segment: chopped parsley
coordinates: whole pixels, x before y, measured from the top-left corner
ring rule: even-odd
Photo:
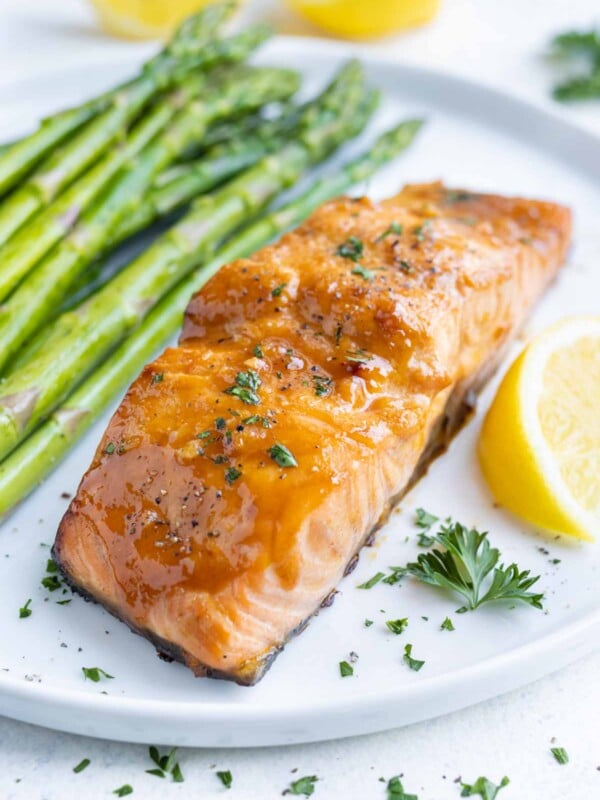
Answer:
[[[435,523],[439,521],[439,518],[420,507],[415,510],[415,524],[424,532],[428,532]]]
[[[164,378],[164,373],[154,373],[152,376],[151,383],[153,384],[157,384],[163,382]]]
[[[255,424],[260,422],[263,428],[270,428],[271,426],[269,419],[266,417],[262,417],[259,415],[252,415],[252,416],[242,419],[242,424],[246,425],[250,425]]]
[[[23,606],[19,610],[19,618],[22,619],[29,617],[32,613],[30,606],[32,600],[30,597]]]
[[[314,374],[312,378],[314,386],[315,395],[319,397],[328,396],[331,392],[333,384],[332,379],[326,376],[318,374]]]
[[[242,474],[241,470],[237,469],[238,468],[232,466],[227,469],[225,473],[225,478],[228,484],[232,485]]]
[[[405,260],[400,260],[399,263],[400,269],[407,274],[411,273],[412,271],[412,267],[410,263]]]
[[[302,795],[306,797],[313,795],[315,788],[314,784],[318,781],[318,777],[313,775],[314,776],[304,776],[291,783],[289,788],[284,791],[283,794],[298,795]]]
[[[228,789],[232,786],[233,779],[231,771],[227,770],[225,771],[217,771],[216,775],[220,780],[223,785]]]
[[[377,572],[375,575],[365,582],[357,586],[358,589],[370,589],[378,583],[385,577],[385,573],[381,572]]]
[[[286,468],[299,466],[294,456],[286,446],[280,443],[277,443],[267,450],[269,455],[280,467]]]
[[[443,621],[440,626],[440,630],[452,631],[456,631],[452,621],[449,617],[446,617]]]
[[[393,633],[397,635],[402,634],[408,625],[408,618],[401,618],[394,620],[387,620],[386,623],[387,628]]]
[[[348,350],[346,356],[346,361],[354,363],[363,364],[367,362],[372,359],[372,356],[361,349],[354,350]]]
[[[104,449],[104,453],[108,455],[112,455],[115,451],[115,446],[113,442],[109,442]]]
[[[166,754],[161,755],[157,747],[149,746],[149,755],[152,761],[156,764],[156,768],[146,770],[147,774],[164,779],[169,774],[173,782],[183,782],[184,778],[179,763],[175,761],[175,755],[178,748],[173,748]]]
[[[374,624],[372,619],[365,619],[364,622],[364,626],[366,627],[370,627]]]
[[[133,787],[128,784],[124,784],[124,785],[114,790],[111,792],[119,797],[123,797],[129,795],[133,793]]]
[[[253,351],[253,355],[258,358],[263,358],[264,356],[263,352],[259,344],[258,344],[254,346]]]
[[[83,771],[89,766],[91,762],[89,758],[85,758],[80,762],[74,767],[73,767],[72,771],[77,774]]]
[[[225,393],[236,397],[246,404],[257,405],[260,403],[260,398],[256,392],[261,384],[261,380],[257,372],[253,370],[249,370],[245,372],[239,372],[236,376],[235,385],[224,390]]]
[[[386,230],[377,237],[375,241],[378,242],[384,240],[388,236],[392,234],[398,235],[402,235],[403,231],[403,226],[396,222],[392,222]]]
[[[87,667],[82,667],[82,671],[84,675],[84,679],[97,683],[103,678],[108,679],[114,679],[114,677],[106,672],[102,669],[97,667],[85,668]]]
[[[495,800],[500,790],[509,784],[509,778],[504,776],[499,785],[495,785],[488,779],[484,777],[480,777],[471,785],[461,782],[462,791],[460,797],[469,797],[479,795],[484,800]]]
[[[283,282],[276,287],[271,291],[271,296],[274,298],[279,297],[281,294],[283,289],[287,286],[287,282]]]
[[[387,800],[418,800],[417,795],[405,793],[402,783],[399,776],[394,776],[387,782]]]
[[[63,584],[58,574],[59,569],[57,563],[52,559],[47,559],[46,572],[50,573],[41,580],[41,585],[49,591],[52,592],[62,588]]]
[[[340,256],[356,262],[363,256],[364,248],[363,242],[355,236],[350,236],[346,241],[337,248],[336,254]]]
[[[224,430],[226,426],[226,422],[225,418],[221,417],[217,417],[215,421],[215,426],[217,430]]]
[[[418,241],[420,242],[424,241],[426,234],[427,230],[431,224],[431,220],[425,220],[421,225],[417,226],[413,229],[413,233]]]
[[[498,564],[500,552],[490,546],[486,533],[481,533],[474,529],[468,529],[459,523],[450,523],[442,526],[433,539],[444,549],[436,548],[419,556],[417,562],[407,564],[407,572],[421,582],[441,588],[454,590],[466,600],[467,608],[472,610],[487,602],[500,601],[521,601],[538,609],[542,609],[543,594],[527,591],[539,580],[539,576],[531,577],[528,570],[520,571],[515,563],[507,567]]]
[[[418,671],[425,665],[425,661],[416,659],[412,657],[412,644],[406,644],[404,650],[404,654],[403,659],[404,663],[408,665],[411,670]]]
[[[211,436],[211,432],[210,430],[206,430],[202,432],[197,434],[196,437],[198,439],[205,439],[210,437]]]
[[[426,547],[424,548],[430,547],[435,544],[435,539],[424,532],[420,532],[417,537],[417,542],[420,547]]]
[[[383,578],[383,583],[390,585],[394,585],[400,582],[401,579],[405,576],[407,572],[406,568],[402,567],[390,567],[389,569],[391,570],[390,574]]]
[[[341,677],[346,677],[354,675],[354,668],[348,661],[344,660],[339,662],[339,668]]]
[[[559,764],[564,765],[569,762],[569,757],[567,752],[564,748],[560,747],[551,747],[551,752],[555,759]]]
[[[367,269],[358,263],[352,270],[350,274],[356,275],[360,275],[364,280],[371,281],[375,278],[375,271]]]

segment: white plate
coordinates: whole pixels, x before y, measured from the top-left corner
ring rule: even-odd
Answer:
[[[183,667],[158,660],[151,646],[99,608],[76,597],[68,606],[56,605],[61,596],[41,588],[48,548],[67,503],[60,493],[74,491],[107,419],[100,422],[59,469],[0,529],[0,551],[3,566],[0,587],[0,712],[15,718],[81,734],[142,742],[228,747],[285,744],[367,733],[426,719],[502,693],[557,669],[594,649],[600,629],[598,586],[599,547],[542,538],[519,521],[494,507],[476,466],[475,443],[482,414],[478,415],[405,500],[379,535],[376,546],[363,552],[357,570],[340,584],[336,602],[290,644],[258,687],[243,688],[224,682],[196,679]],[[567,314],[598,313],[600,292],[600,225],[600,141],[543,110],[471,83],[433,72],[390,64],[367,55],[365,61],[371,81],[385,91],[381,111],[362,140],[343,151],[345,159],[393,119],[424,114],[430,121],[413,148],[359,191],[379,196],[394,193],[403,182],[444,179],[450,185],[554,199],[574,207],[576,247],[570,262],[530,320],[531,332]],[[505,558],[542,575],[540,585],[547,593],[546,610],[493,608],[456,616],[458,601],[407,579],[400,587],[379,585],[367,592],[354,588],[377,570],[411,561],[418,552],[412,518],[417,505],[488,530]],[[32,123],[34,114],[70,103],[131,71],[131,64],[82,70],[4,90],[0,105],[0,126],[7,138]],[[318,89],[348,52],[344,46],[319,40],[279,38],[267,46],[260,60],[294,67],[304,72],[309,93]],[[100,666],[115,678],[98,684],[83,681],[81,667]],[[414,644],[413,656],[427,661],[420,673],[410,671],[401,660],[406,642]],[[352,650],[360,654],[353,678],[340,679],[338,665]],[[409,616],[408,630],[399,638],[386,631],[383,620]],[[33,615],[21,621],[17,609],[31,596]],[[456,632],[439,631],[440,622],[450,614]],[[484,394],[480,406],[484,410],[493,394],[493,384]],[[363,626],[365,617],[375,621],[369,629]]]

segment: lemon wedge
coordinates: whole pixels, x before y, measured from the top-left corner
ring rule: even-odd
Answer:
[[[289,5],[311,22],[329,32],[341,36],[366,38],[390,34],[402,29],[424,24],[434,17],[440,5],[440,0],[366,0],[288,0]]]
[[[500,504],[537,526],[546,530],[592,541],[600,527],[600,317],[569,318],[549,328],[531,342],[512,365],[503,380],[483,424],[479,442],[479,456],[485,477],[493,494]]]
[[[141,39],[164,38],[180,23],[188,16],[215,0],[91,0],[97,12],[103,26],[110,34],[131,39]]]

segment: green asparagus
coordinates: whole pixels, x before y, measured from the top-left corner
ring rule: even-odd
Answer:
[[[210,256],[219,242],[247,219],[260,211],[282,190],[294,184],[309,166],[322,160],[343,141],[363,128],[373,108],[366,103],[361,82],[351,92],[341,93],[341,108],[336,108],[332,100],[322,109],[311,109],[310,122],[297,139],[265,158],[210,196],[200,198],[184,218],[81,307],[62,316],[55,324],[46,344],[33,359],[7,377],[0,388],[0,458],[4,457],[44,419],[109,350],[113,348],[143,317],[171,287]],[[57,281],[50,272],[47,282]],[[85,234],[93,236],[94,232],[88,228]],[[96,222],[96,233],[103,227]]]
[[[322,179],[300,197],[242,231],[220,250],[209,264],[195,271],[173,288],[146,317],[138,328],[119,346],[95,372],[91,374],[54,414],[0,465],[0,515],[4,515],[29,494],[56,466],[97,418],[181,324],[182,315],[189,299],[224,263],[249,254],[291,226],[298,224],[321,203],[345,190],[353,184],[364,180],[411,143],[421,124],[417,120],[404,123],[381,137],[369,152],[339,169],[332,175]]]
[[[63,111],[45,119],[36,131],[13,143],[0,153],[0,196],[16,184],[37,163],[67,137],[98,114],[104,111],[135,83],[134,79],[89,101],[78,107]],[[198,55],[201,59],[203,46],[210,42],[236,5],[226,2],[209,7],[187,20],[178,30],[162,52],[152,58],[143,66],[138,80],[145,81],[147,75],[156,85],[163,87],[167,85],[169,76],[175,69],[177,60],[184,58],[197,60],[190,65],[191,70],[197,66]],[[222,60],[218,54],[216,60]]]
[[[0,308],[0,368],[5,366],[21,345],[47,320],[53,308],[60,304],[79,273],[106,247],[113,230],[149,188],[156,175],[172,162],[181,148],[190,142],[201,139],[209,123],[242,108],[255,108],[278,96],[287,96],[298,88],[298,75],[294,72],[275,68],[227,67],[220,81],[203,100],[195,100],[184,107],[169,126],[127,163],[106,192],[91,205],[64,239],[32,271]]]
[[[4,300],[38,261],[61,239],[72,229],[80,217],[124,164],[137,154],[160,130],[164,128],[177,111],[208,86],[219,85],[219,71],[212,71],[208,79],[202,74],[187,77],[169,96],[160,100],[136,126],[121,146],[109,152],[80,180],[71,185],[59,198],[46,208],[38,212],[34,219],[15,233],[9,241],[0,248],[0,301]],[[240,74],[240,68],[229,67],[221,70],[220,82],[234,83]],[[282,80],[280,92],[287,89],[291,94],[298,86],[294,81]]]
[[[86,125],[60,148],[56,149],[35,173],[0,205],[0,243],[5,242],[38,211],[46,206],[67,186],[103,153],[113,143],[123,136],[127,126],[159,89],[166,85],[166,79],[182,79],[200,60],[200,55],[192,59],[172,63],[170,58],[171,72],[165,75],[162,69],[145,70],[141,77],[116,93],[107,109]],[[256,29],[251,29],[231,39],[209,44],[203,41],[203,61],[213,63],[215,50],[228,52],[228,60],[241,60],[266,37],[263,27]],[[226,45],[231,42],[231,49]]]

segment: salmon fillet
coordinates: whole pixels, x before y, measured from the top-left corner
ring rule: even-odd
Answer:
[[[155,644],[160,653],[185,662],[196,674],[228,678],[247,685],[257,682],[285,643],[323,605],[373,530],[385,519],[393,505],[459,427],[474,394],[494,368],[506,344],[564,260],[570,237],[570,210],[555,204],[445,189],[441,184],[413,185],[383,202],[342,197],[324,205],[296,230],[250,257],[224,266],[189,303],[178,348],[170,348],[144,369],[116,411],[59,529],[53,553],[71,586],[97,601]]]

